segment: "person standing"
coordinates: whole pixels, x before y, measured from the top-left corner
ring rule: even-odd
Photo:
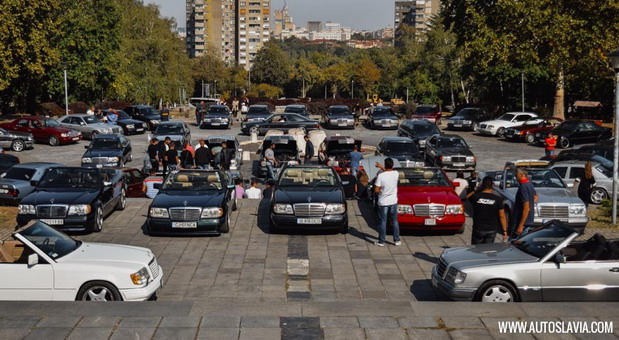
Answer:
[[[242,103],[241,108],[241,114],[246,116],[249,110],[249,108],[247,104],[246,103]]]
[[[527,177],[527,172],[523,169],[516,169],[516,178],[519,184],[515,199],[513,217],[513,223],[515,227],[512,233],[512,238],[515,239],[528,232],[531,227],[533,227],[534,217],[535,203],[537,199],[537,195],[535,189],[530,181]]]
[[[243,182],[240,178],[236,178],[234,179],[235,189],[235,198],[239,199],[240,198],[247,198],[245,190],[243,186]]]
[[[592,172],[592,166],[589,160],[585,164],[584,172],[584,176],[580,180],[578,187],[578,196],[584,203],[587,208],[591,200],[591,193],[596,182]]]
[[[222,148],[220,152],[220,164],[223,170],[230,170],[231,163],[234,156],[234,150],[231,149],[227,147],[227,142],[226,144],[225,142],[221,144]]]
[[[173,171],[178,170],[178,169],[180,165],[180,160],[178,155],[178,151],[176,150],[176,146],[174,143],[170,143],[168,151],[167,150],[166,153],[165,160],[166,158],[167,167],[169,171]]]
[[[205,143],[204,139],[199,139],[199,145],[195,148],[195,162],[198,169],[208,169],[212,161],[213,156],[211,151]]]
[[[247,189],[245,192],[248,199],[260,199],[262,198],[262,194],[261,189],[258,188],[258,182],[256,179],[252,179],[251,182],[251,188]]]
[[[160,155],[160,151],[159,140],[156,138],[152,138],[150,142],[150,144],[147,149],[147,153],[149,157],[149,160],[151,165],[151,169],[156,173],[159,171],[159,167],[161,160]]]
[[[169,145],[172,144],[170,137],[166,137],[164,140],[164,143],[159,143],[160,146],[159,151],[159,157],[161,161],[161,165],[163,170],[163,177],[165,178],[167,173],[168,167],[167,156],[167,152],[169,149]]]
[[[546,157],[551,157],[554,155],[555,149],[557,143],[557,139],[556,136],[553,136],[552,133],[549,133],[547,138],[544,140],[545,148],[545,153]]]
[[[95,114],[95,107],[91,107],[87,110],[86,114],[92,116],[96,115]]]
[[[360,162],[362,158],[363,160],[363,155],[359,150],[357,145],[355,145],[353,151],[349,154],[351,162],[351,170],[353,177],[356,177],[360,167]]]
[[[107,116],[107,121],[109,124],[116,125],[118,120],[118,115],[115,109],[111,108],[110,107],[110,112]]]
[[[204,108],[204,101],[202,101],[196,105],[196,109],[195,113],[196,117],[196,121],[198,128],[201,124],[202,120],[202,111]]]
[[[167,104],[163,106],[163,109],[162,109],[160,114],[162,122],[163,121],[169,121],[170,111],[168,108]]]
[[[156,171],[152,170],[150,172],[150,176],[145,179],[144,182],[146,197],[153,199],[158,193],[159,190],[154,187],[155,184],[160,184],[163,182],[163,178],[158,176],[156,176]]]
[[[379,236],[378,241],[375,242],[375,245],[383,247],[386,241],[386,234],[388,219],[391,223],[393,230],[394,245],[398,246],[401,245],[399,227],[397,218],[398,188],[399,173],[393,169],[394,163],[391,158],[386,158],[383,166],[378,163],[374,165],[384,171],[378,175],[374,187],[375,194],[378,194]]]
[[[188,143],[189,142],[185,141],[185,145],[180,155],[180,166],[184,169],[190,169],[194,168],[194,159],[193,154],[191,151],[188,147]]]
[[[304,136],[305,143],[304,164],[309,165],[307,164],[311,164],[313,156],[314,156],[314,147],[308,135]]]
[[[475,244],[494,243],[499,224],[501,225],[502,235],[503,242],[507,241],[508,235],[507,223],[503,201],[499,196],[494,193],[493,182],[493,178],[487,175],[482,181],[480,190],[469,195],[469,201],[471,202],[473,210],[473,228],[471,244]]]
[[[268,149],[264,151],[264,160],[266,164],[267,170],[267,179],[270,180],[274,180],[275,178],[274,170],[274,166],[277,166],[277,161],[275,157],[274,151],[276,144],[272,142]]]
[[[235,118],[237,117],[239,109],[239,101],[237,97],[235,97],[232,102],[232,111]]]

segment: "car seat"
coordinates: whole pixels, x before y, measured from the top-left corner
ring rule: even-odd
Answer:
[[[407,180],[404,172],[398,172],[398,178],[399,184],[409,184],[410,182],[410,181],[408,178]]]
[[[583,247],[579,250],[577,255],[570,259],[572,261],[581,261],[596,260],[600,258],[606,249],[607,239],[602,235],[597,233],[586,241]]]
[[[13,256],[10,253],[5,247],[5,245],[1,244],[0,245],[0,262],[3,263],[13,263],[15,260]]]

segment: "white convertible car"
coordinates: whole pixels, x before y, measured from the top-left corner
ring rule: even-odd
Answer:
[[[537,117],[537,114],[533,113],[523,112],[510,112],[503,115],[497,119],[488,121],[481,122],[478,127],[474,128],[476,132],[481,134],[494,136],[503,137],[507,129],[513,127],[517,127],[523,125],[528,119]]]
[[[14,240],[0,243],[0,300],[71,301],[75,300],[86,301],[144,301],[153,296],[162,285],[163,272],[150,249],[130,246],[108,244],[88,243],[76,240],[39,221],[33,221],[13,234]]]

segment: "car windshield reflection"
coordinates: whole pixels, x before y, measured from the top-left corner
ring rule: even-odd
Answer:
[[[210,190],[222,190],[222,182],[218,172],[194,171],[187,171],[185,172],[180,172],[168,176],[161,190],[181,190],[185,191],[187,190],[191,191]]]
[[[279,187],[304,186],[317,187],[322,186],[331,187],[336,185],[337,181],[334,172],[328,168],[286,168],[280,176],[279,183]]]
[[[539,228],[534,231],[527,234],[512,242],[513,245],[520,250],[535,257],[541,258],[545,256],[568,237],[573,234],[572,230],[560,226],[556,224],[552,224],[554,225],[543,228]]]
[[[76,250],[81,244],[81,242],[74,239],[41,222],[37,222],[18,233],[32,243],[52,259],[58,259]]]

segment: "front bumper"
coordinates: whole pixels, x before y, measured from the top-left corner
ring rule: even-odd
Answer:
[[[217,235],[221,235],[220,228],[225,222],[225,217],[223,217],[197,220],[197,228],[189,228],[185,229],[175,228],[172,227],[173,221],[166,219],[158,219],[149,217],[146,222],[146,225],[149,235],[174,235],[178,236],[189,235],[196,236]]]
[[[495,136],[497,133],[498,129],[486,129],[479,128],[475,129],[475,131],[480,134],[486,135],[490,135]]]
[[[82,140],[82,136],[81,134],[77,136],[65,137],[58,137],[59,143],[62,144],[70,144],[80,142],[78,141]]]
[[[56,229],[68,232],[76,232],[89,231],[90,226],[94,225],[94,213],[84,216],[70,216],[62,218],[48,218],[48,220],[62,220],[63,223],[60,225],[49,225]],[[45,222],[46,218],[40,218],[33,215],[18,215],[16,220],[18,225],[22,226],[33,220],[39,220]]]
[[[351,122],[351,120],[347,120],[346,122],[340,122],[339,123],[337,119],[332,120],[328,120],[328,125],[330,128],[349,129],[354,129],[355,127],[355,123],[354,118]]]
[[[133,289],[123,289],[119,290],[121,295],[122,295],[123,301],[145,301],[151,298],[158,290],[162,288],[163,284],[163,271],[160,265],[159,267],[159,274],[157,278],[147,284],[145,287]]]
[[[477,290],[476,288],[469,288],[457,287],[438,276],[436,272],[436,265],[432,269],[432,278],[431,280],[433,288],[440,292],[444,296],[452,300],[459,301],[472,301]]]
[[[283,215],[271,213],[271,220],[274,226],[281,228],[301,229],[308,230],[314,230],[318,231],[323,230],[339,230],[349,223],[347,213],[336,215],[326,215],[322,217],[299,217],[292,215]],[[312,218],[321,218],[321,224],[301,224],[297,223],[299,218],[305,219]]]
[[[449,121],[446,126],[450,129],[464,129],[469,130],[473,128],[473,123],[465,123]]]
[[[221,123],[206,122],[204,121],[202,122],[201,123],[200,128],[226,128],[230,127],[231,123],[230,122],[226,123],[221,122]]]
[[[81,163],[81,167],[88,168],[101,168],[118,167],[120,163],[116,162],[114,163],[97,164],[87,163]]]
[[[131,128],[125,127],[124,130],[125,134],[128,135],[144,134],[146,129],[143,127],[137,127]]]
[[[534,226],[540,226],[545,224],[553,220],[557,220],[567,224],[569,227],[576,228],[584,228],[589,221],[589,217],[581,217],[559,218],[545,218],[536,216],[534,219]]]
[[[447,171],[475,171],[476,167],[476,163],[451,163],[439,162],[440,167]]]
[[[398,217],[398,222],[401,229],[406,230],[440,231],[456,231],[461,230],[465,222],[465,218],[464,214],[458,215],[451,215],[440,217],[431,217],[399,214]],[[425,220],[431,220],[435,219],[435,225],[427,225]]]
[[[371,124],[374,129],[392,129],[397,130],[399,126],[399,123],[396,122],[392,123],[383,123],[379,121],[372,121],[372,124]]]

